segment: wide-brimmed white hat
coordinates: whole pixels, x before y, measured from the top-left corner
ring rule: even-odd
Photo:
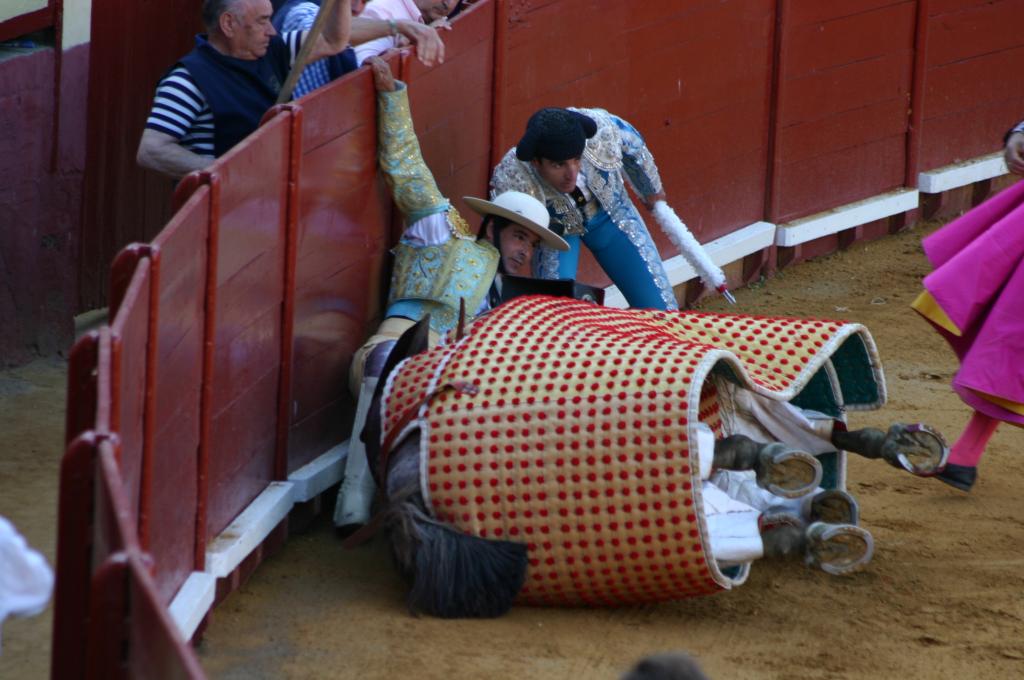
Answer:
[[[547,209],[541,202],[529,195],[518,191],[507,191],[496,197],[493,202],[467,196],[462,198],[472,209],[482,216],[493,215],[512,221],[530,230],[541,238],[545,246],[556,250],[569,251],[568,243],[548,228],[550,218]]]

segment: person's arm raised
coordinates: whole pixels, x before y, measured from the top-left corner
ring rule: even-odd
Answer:
[[[325,57],[340,53],[349,46],[352,28],[351,5],[351,0],[326,0],[322,3],[320,12],[329,11],[322,32],[318,35],[306,63],[311,63]],[[321,16],[317,15],[318,22]]]

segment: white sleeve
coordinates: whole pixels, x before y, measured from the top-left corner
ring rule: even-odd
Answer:
[[[440,245],[448,241],[451,237],[451,228],[447,219],[447,211],[429,215],[415,222],[407,227],[402,236],[402,241],[412,246],[423,246]]]
[[[354,46],[357,64],[361,66],[365,60],[370,57],[379,55],[396,46],[396,42],[394,38],[389,36],[385,36]]]

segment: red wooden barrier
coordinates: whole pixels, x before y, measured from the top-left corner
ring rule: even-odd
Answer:
[[[211,428],[206,462],[207,494],[206,536],[214,537],[273,480],[276,442],[276,423],[280,369],[282,310],[284,291],[286,232],[285,224],[290,134],[289,115],[279,115],[229,152],[212,171],[221,182],[219,211],[211,224],[211,238],[217,241],[214,306],[212,391],[210,405]]]
[[[928,170],[995,151],[1001,147],[1003,134],[1024,116],[1024,91],[1019,87],[1021,65],[1024,61],[1024,35],[1020,30],[1024,22],[1024,4],[1016,0],[919,0],[926,8],[925,86],[921,101],[915,102],[923,111],[920,170]]]
[[[150,260],[142,255],[148,245],[127,248],[116,258],[112,268],[111,339],[111,413],[110,430],[119,436],[118,461],[131,514],[130,522],[144,546],[148,541],[147,515],[151,483],[150,461],[151,435],[147,436],[147,414],[150,404],[150,394],[147,389],[149,365],[150,297],[151,277]],[[118,289],[121,282],[128,282],[123,289]]]
[[[288,405],[287,472],[293,471],[344,439],[351,405],[347,387],[348,359],[379,317],[384,257],[388,246],[391,206],[387,191],[376,172],[376,123],[374,87],[368,70],[362,70],[303,99],[297,164],[294,299],[291,342],[290,401]]]
[[[97,434],[91,430],[80,434],[69,444],[61,463],[58,516],[58,537],[55,574],[54,609],[51,661],[51,677],[59,679],[80,677],[85,664],[86,644],[92,568],[93,502],[93,486],[97,440]]]
[[[349,357],[380,317],[388,246],[398,234],[389,196],[376,171],[376,119],[373,80],[365,68],[269,116],[261,128],[207,171],[186,178],[175,197],[178,212],[151,245],[133,247],[116,260],[111,275],[111,326],[87,336],[73,347],[69,371],[68,450],[62,465],[53,677],[79,677],[86,668],[96,677],[199,677],[200,671],[163,611],[192,569],[202,569],[207,544],[275,478],[282,478],[344,438],[351,405],[345,384]],[[1021,23],[1024,5],[1013,0],[858,0],[831,4],[810,0],[716,0],[611,4],[582,0],[482,1],[458,18],[445,65],[427,70],[410,56],[392,57],[393,67],[409,85],[415,124],[426,158],[444,192],[461,208],[461,195],[485,193],[490,168],[518,138],[529,115],[542,105],[601,106],[625,117],[644,134],[662,172],[670,201],[704,242],[766,217],[781,222],[904,185],[918,163],[924,169],[949,160],[949,153],[981,153],[1024,110],[1024,96],[995,93],[995,75],[983,87],[981,73],[1005,74],[1024,42],[1005,26]],[[601,281],[592,262],[581,270],[584,280]],[[971,33],[978,25],[993,38],[988,44]],[[908,110],[911,92],[924,99]],[[980,123],[967,132],[972,111]]]
[[[506,48],[499,50],[495,99],[494,162],[519,139],[529,116],[542,106],[594,106],[608,109],[633,123],[643,134],[660,169],[669,201],[702,242],[720,236],[762,219],[766,183],[774,5],[773,0],[731,0],[594,4],[585,0],[554,2],[528,0],[508,4],[497,41]],[[592,283],[610,283],[585,251],[579,278]],[[647,223],[665,258],[677,254],[651,219]]]
[[[154,241],[151,255],[155,274],[153,302],[154,314],[160,321],[150,339],[153,364],[152,454],[148,462],[152,479],[160,481],[149,486],[148,517],[150,529],[147,546],[154,559],[156,585],[162,602],[169,603],[192,569],[203,567],[196,554],[196,529],[205,311],[205,294],[207,279],[207,244],[210,204],[210,187],[202,186],[197,189]]]
[[[463,195],[486,197],[491,170],[497,159],[492,159],[490,149],[494,68],[493,64],[495,3],[481,3],[460,15],[455,30],[443,34],[447,55],[444,64],[431,68],[425,67],[410,54],[402,60],[402,77],[409,85],[409,97],[415,126],[424,158],[431,169],[443,194],[450,199],[463,216],[474,226],[480,222],[462,200]]]
[[[907,131],[917,4],[912,0],[851,0],[841,3],[823,3],[818,0],[782,0],[779,21],[780,38],[773,168],[768,220],[782,223],[903,186],[905,172]]]
[[[95,479],[94,510],[96,534],[93,546],[93,558],[96,565],[90,589],[90,618],[88,632],[85,677],[105,680],[121,678],[204,678],[194,653],[181,639],[167,613],[148,574],[149,560],[139,549],[133,530],[134,511],[124,490],[126,483],[121,476],[115,448],[110,441],[100,441],[94,460]]]

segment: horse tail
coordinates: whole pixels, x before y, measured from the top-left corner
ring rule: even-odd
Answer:
[[[430,518],[414,502],[402,501],[392,505],[391,533],[393,550],[399,569],[413,583],[408,598],[408,606],[412,614],[422,613],[443,618],[489,618],[501,616],[510,609],[525,580],[528,562],[526,545],[509,541],[491,540],[471,536]]]

